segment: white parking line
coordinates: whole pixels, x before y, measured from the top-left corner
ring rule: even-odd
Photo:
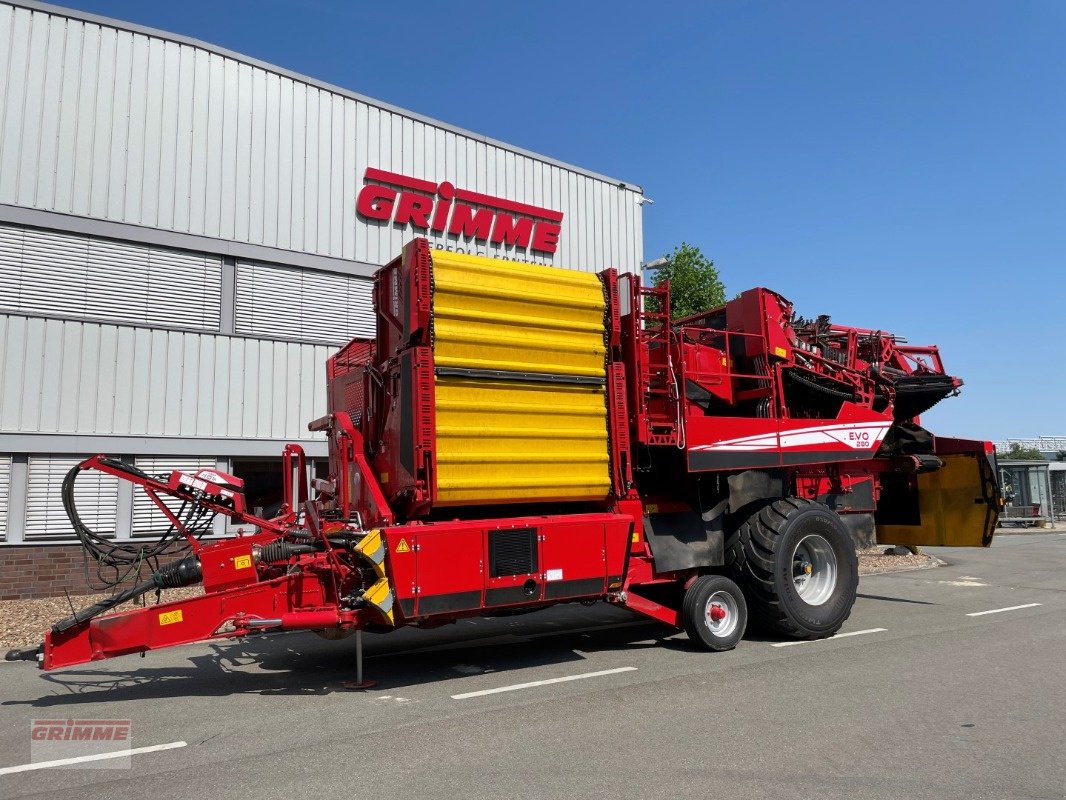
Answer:
[[[973,617],[1004,612],[1009,611],[1035,607],[1043,605],[1040,603],[1030,603],[1021,605],[983,611],[978,612],[968,613],[967,616]]]
[[[775,643],[770,644],[773,647],[782,647],[798,645],[810,643],[818,641],[826,641],[841,638],[886,631],[888,629],[882,628],[875,628],[843,633],[839,633],[827,639],[817,640],[800,640]]]
[[[0,768],[0,775],[3,775],[70,765],[79,763],[104,760],[178,748],[188,746],[184,740],[170,743],[83,756],[60,759]]]
[[[620,673],[637,670],[637,667],[628,666],[611,669],[578,674],[562,677],[529,682],[507,686],[452,695],[451,699],[458,700],[542,686]]]

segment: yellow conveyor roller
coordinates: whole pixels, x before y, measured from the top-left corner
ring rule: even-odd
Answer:
[[[604,296],[598,276],[564,269],[433,251],[433,352],[438,374],[435,381],[437,499],[440,505],[452,505],[602,498],[611,490],[605,393]]]

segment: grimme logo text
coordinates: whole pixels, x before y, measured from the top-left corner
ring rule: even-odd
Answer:
[[[446,234],[480,242],[551,254],[556,253],[564,213],[458,188],[448,182],[436,183],[368,167],[364,177],[365,183],[357,198],[357,212],[367,219],[389,221],[427,233]]]
[[[32,720],[31,725],[31,740],[36,741],[107,741],[126,742],[129,737],[131,720],[68,719],[66,720]]]

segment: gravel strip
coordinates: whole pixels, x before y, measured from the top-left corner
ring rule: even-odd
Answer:
[[[860,575],[868,575],[930,568],[939,566],[941,562],[934,557],[925,553],[900,555],[894,555],[892,547],[876,546],[871,548],[859,549],[858,554]]]

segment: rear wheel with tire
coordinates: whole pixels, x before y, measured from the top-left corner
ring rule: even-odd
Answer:
[[[747,623],[747,607],[743,592],[733,580],[721,575],[705,575],[697,578],[686,591],[683,602],[682,613],[685,629],[691,641],[703,649],[717,651],[733,649],[744,635]]]
[[[792,497],[770,503],[751,516],[728,538],[726,554],[727,566],[745,591],[753,622],[772,631],[796,638],[821,638],[834,634],[851,613],[858,586],[857,556],[851,535],[839,516],[825,505],[808,500]]]

